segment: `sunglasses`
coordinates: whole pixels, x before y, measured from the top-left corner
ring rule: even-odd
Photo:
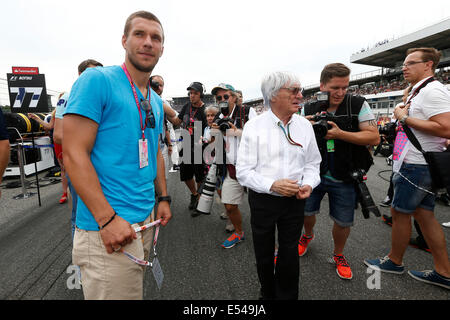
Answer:
[[[302,94],[304,89],[301,87],[291,87],[287,88],[280,88],[283,89],[290,91],[293,95],[298,95],[296,94],[300,93]]]
[[[145,124],[146,122],[146,127],[155,128],[155,116],[154,116],[150,102],[147,100],[141,100],[140,102],[140,106],[146,113]]]
[[[220,102],[221,100],[222,102],[222,98],[225,102],[226,101],[228,100],[230,96],[228,94],[224,94],[223,96],[218,95],[216,96],[216,100]]]

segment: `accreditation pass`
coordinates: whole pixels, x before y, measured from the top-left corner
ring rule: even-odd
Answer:
[[[147,139],[139,139],[139,162],[140,168],[143,168],[148,166],[148,143]]]

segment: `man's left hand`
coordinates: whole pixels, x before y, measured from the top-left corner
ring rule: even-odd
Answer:
[[[162,226],[166,226],[169,221],[172,217],[172,216],[169,203],[166,201],[161,201],[158,205],[156,217],[156,220],[161,219],[161,224]]]

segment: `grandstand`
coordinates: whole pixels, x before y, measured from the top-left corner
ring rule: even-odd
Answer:
[[[351,76],[350,81],[349,92],[361,95],[365,97],[369,103],[377,118],[390,116],[396,104],[401,102],[403,91],[408,85],[403,78],[401,67],[403,63],[407,49],[414,47],[434,47],[442,52],[441,60],[436,71],[436,78],[443,83],[446,83],[450,91],[450,18],[449,18],[438,23],[420,30],[390,41],[385,40],[377,43],[373,48],[361,50],[361,51],[350,56],[350,62],[352,63],[375,66],[379,68],[372,71],[354,75]],[[319,83],[305,87],[303,104],[310,100],[319,89]],[[263,109],[263,100],[261,98],[245,101],[244,104],[260,109]]]

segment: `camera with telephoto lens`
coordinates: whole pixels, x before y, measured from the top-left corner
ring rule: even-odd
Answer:
[[[219,126],[219,129],[223,132],[221,133],[225,134],[226,130],[231,128],[231,125],[228,123],[233,121],[231,119],[229,116],[229,111],[228,102],[225,101],[218,104],[217,108],[218,107],[220,111],[216,116],[213,122],[214,123]],[[220,116],[221,115],[224,117],[220,118]]]
[[[332,114],[328,112],[324,111],[323,110],[320,114],[313,116],[311,120],[316,121],[313,125],[314,132],[317,138],[324,138],[327,134],[328,130],[331,129],[331,125],[327,123],[330,121],[337,122],[337,118]]]
[[[361,208],[364,218],[367,219],[369,218],[369,213],[372,212],[376,217],[380,217],[381,215],[378,208],[375,204],[367,187],[365,183],[367,179],[366,172],[362,169],[355,169],[351,174],[351,178],[356,182],[358,189],[357,188],[358,197],[358,201],[361,205]]]
[[[380,135],[384,135],[385,138],[388,143],[393,144],[396,136],[396,130],[397,124],[393,122],[389,122],[391,123],[387,123],[379,128],[379,133]]]

